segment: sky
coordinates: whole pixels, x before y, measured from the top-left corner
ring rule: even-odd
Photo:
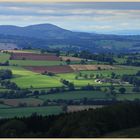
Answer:
[[[0,0],[0,25],[11,25],[24,26],[36,24],[49,23],[54,24],[63,28],[75,31],[98,32],[107,32],[115,30],[140,30],[140,2],[46,2],[46,0],[42,0],[39,2],[38,0],[32,1],[34,0],[28,0],[28,2],[21,0]]]

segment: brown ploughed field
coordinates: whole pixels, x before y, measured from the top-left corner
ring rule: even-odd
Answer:
[[[11,58],[9,59],[16,60],[27,60],[25,59],[30,60],[40,60],[55,61],[60,61],[60,58],[55,55],[47,54],[42,54],[28,53],[13,53],[12,55],[11,53]]]
[[[57,74],[60,73],[69,73],[73,72],[73,69],[69,66],[36,66],[32,67],[26,67],[27,69],[37,73],[42,73],[47,72],[48,73],[49,72]]]
[[[21,99],[4,99],[0,100],[1,101],[5,102],[3,103],[10,106],[17,107],[21,104],[26,104],[28,106],[37,106],[42,104],[44,102],[42,100],[38,99],[30,99],[32,98],[26,99],[27,98],[23,99],[25,98]]]

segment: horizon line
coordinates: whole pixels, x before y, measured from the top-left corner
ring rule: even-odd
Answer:
[[[132,0],[134,1],[130,0],[0,0],[0,3],[3,2],[18,3],[22,3],[20,2],[25,3],[31,3],[29,2],[36,3],[42,3],[47,2],[52,3],[57,2],[55,3],[60,2],[67,2],[65,3],[70,2],[140,2],[140,0]]]

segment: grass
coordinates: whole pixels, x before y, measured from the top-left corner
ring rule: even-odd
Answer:
[[[11,106],[3,104],[0,104],[0,109],[6,109],[11,107]]]
[[[43,95],[39,96],[39,99],[44,100],[56,100],[60,99],[67,100],[77,100],[85,98],[90,99],[112,99],[113,96],[108,93],[105,93],[101,91],[102,92],[96,91],[72,91],[70,92],[66,92],[54,94]],[[132,101],[136,99],[140,99],[140,94],[138,93],[127,93],[123,94],[118,94],[116,95],[116,99],[121,101],[125,100],[129,100]]]
[[[75,73],[72,73],[58,74],[54,76],[49,76],[43,75],[36,73],[33,72],[25,69],[19,66],[1,66],[0,69],[11,69],[14,75],[14,76],[11,81],[15,82],[19,87],[24,88],[29,88],[31,87],[36,89],[37,88],[47,88],[56,87],[60,87],[63,85],[60,81],[62,78],[74,83],[76,87],[84,86],[85,85],[89,84],[96,85],[107,86],[110,84],[106,83],[100,84],[95,82],[95,79],[75,79],[76,74],[77,75],[76,71]],[[117,69],[113,70],[109,70],[91,71],[81,71],[82,74],[91,74],[91,73],[95,75],[97,74],[101,74],[106,77],[108,77],[110,76],[112,72],[116,72],[115,73],[120,75],[125,74],[131,74],[135,73],[140,69],[137,67],[120,67]]]
[[[68,73],[66,74],[58,74],[58,75],[60,78],[61,80],[61,78],[66,79],[69,81],[74,83],[74,85],[79,87],[80,86],[84,86],[89,84],[98,85],[100,84],[96,83],[94,79],[80,79],[82,80],[75,79],[76,73]]]
[[[51,76],[53,77],[42,75],[25,69],[21,66],[28,66],[26,65],[33,66],[45,66],[56,65],[65,64],[65,62],[59,61],[41,61],[23,60],[9,60],[10,64],[13,65],[19,65],[17,66],[1,66],[0,69],[11,69],[14,75],[13,79],[11,81],[15,82],[19,87],[24,88],[29,88],[31,87],[35,89],[58,87],[60,87],[63,85],[60,81],[62,78],[74,83],[76,87],[79,87],[87,85],[87,84],[98,85],[108,86],[110,84],[106,83],[100,84],[95,82],[95,78],[93,79],[75,79],[75,78],[77,74],[76,72],[72,73],[60,74],[55,75],[57,76]],[[91,73],[95,75],[100,74],[98,75],[102,74],[105,77],[110,77],[111,73],[114,72],[118,75],[129,74],[134,74],[140,69],[139,67],[125,66],[117,66],[117,68],[113,70],[107,70],[85,71],[81,71],[82,74],[91,74]],[[9,54],[1,53],[0,54],[0,62],[4,62],[9,59]],[[1,91],[3,90],[2,88]]]
[[[140,67],[125,66],[118,66],[118,68],[111,70],[102,70],[98,71],[100,70],[92,71],[81,71],[81,73],[86,74],[91,74],[91,73],[95,75],[100,74],[98,75],[102,74],[102,75],[107,77],[111,75],[112,71],[113,72],[118,75],[131,74],[136,74],[139,69],[140,71]]]
[[[31,107],[17,108],[1,109],[0,110],[0,118],[7,118],[16,117],[14,116],[18,117],[29,116],[33,113],[37,113],[37,114],[45,116],[48,115],[53,115],[51,114],[55,115],[58,114],[62,112],[62,110],[60,106],[49,106],[47,107]]]
[[[132,93],[128,94],[118,94],[117,97],[118,100],[128,100],[132,101],[136,99],[140,99],[140,94],[138,93]]]
[[[7,62],[5,61],[9,60],[10,55],[5,53],[0,53],[0,63]]]
[[[76,73],[59,74],[55,76],[49,76],[43,75],[36,73],[33,72],[25,69],[21,67],[12,66],[8,67],[7,65],[7,67],[3,67],[1,66],[0,68],[3,69],[11,69],[14,75],[14,77],[11,81],[15,82],[16,84],[22,88],[31,88],[29,87],[38,88],[44,88],[57,87],[61,87],[63,85],[60,81],[61,78],[66,79],[75,84],[75,86],[83,86],[89,84],[87,83],[94,84],[99,84],[94,82],[96,81],[92,80],[94,79],[89,79],[77,80],[75,79]]]
[[[16,84],[22,88],[30,88],[30,87],[34,88],[38,88],[53,87],[60,87],[62,86],[62,82],[61,84],[60,82],[56,77],[52,77],[46,76],[39,74],[34,74],[33,72],[33,74],[25,76],[14,78],[12,81],[16,83],[18,83]]]
[[[61,84],[59,78],[60,80],[60,78],[56,76],[52,77],[43,75],[36,73],[33,72],[25,69],[21,67],[12,66],[8,67],[0,67],[2,69],[11,69],[14,75],[14,79],[13,77],[11,81],[15,82],[19,87],[24,88],[30,88],[32,85],[32,88],[38,88],[53,87],[60,87],[62,86],[62,82]]]
[[[56,100],[60,99],[67,100],[77,100],[85,98],[92,99],[108,99],[111,97],[108,97],[105,93],[94,91],[70,91],[72,92],[68,92],[53,94],[39,96],[39,99],[46,100]]]

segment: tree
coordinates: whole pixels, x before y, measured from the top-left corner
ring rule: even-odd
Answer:
[[[0,79],[4,80],[7,79],[11,79],[12,77],[12,71],[10,70],[0,70]]]
[[[140,92],[140,88],[137,86],[133,88],[132,91],[135,92]]]
[[[78,80],[78,76],[76,74],[75,79]]]
[[[136,74],[136,76],[140,76],[140,72],[139,70]]]
[[[69,90],[74,90],[75,88],[74,84],[73,83],[69,83],[68,86]]]
[[[60,52],[59,49],[56,53],[56,56],[59,57],[60,56]]]
[[[90,74],[90,77],[91,79],[94,78],[94,74]]]
[[[115,87],[111,84],[111,86],[109,88],[111,94],[114,94]]]
[[[86,75],[85,73],[84,78],[87,79],[88,77],[87,73]]]
[[[101,67],[98,67],[98,70],[101,70]]]
[[[123,94],[127,91],[126,90],[124,87],[121,87],[119,90],[120,93]]]
[[[68,59],[65,61],[67,64],[68,65],[72,62],[70,61],[72,60]]]
[[[12,120],[11,120],[2,125],[1,126],[1,130],[0,130],[3,137],[6,137],[4,136],[9,137],[17,137],[22,134],[24,134],[24,133],[27,128],[26,124],[23,122],[19,120],[14,120],[16,119]]]
[[[68,110],[67,104],[65,104],[62,106],[62,110],[65,114]]]
[[[41,49],[40,53],[43,54],[45,53],[45,50],[43,49]]]
[[[37,95],[39,95],[39,91],[37,90],[36,90],[32,93],[36,96]]]
[[[116,75],[113,71],[111,74],[111,78],[114,79]]]
[[[85,60],[81,60],[80,63],[81,64],[86,64],[86,61]]]

